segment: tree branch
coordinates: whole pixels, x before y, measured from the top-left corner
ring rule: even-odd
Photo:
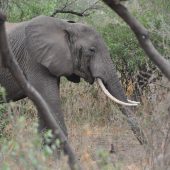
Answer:
[[[148,32],[145,27],[138,22],[136,18],[131,15],[126,7],[121,4],[118,0],[104,0],[102,1],[106,4],[113,10],[129,25],[131,29],[135,34],[141,46],[150,59],[152,60],[155,65],[157,65],[164,75],[170,80],[170,65],[169,61],[162,57],[160,53],[156,50],[149,38],[149,36]]]
[[[91,11],[99,9],[99,6],[98,8],[97,4],[99,1],[99,0],[94,3],[90,6],[84,10],[80,12],[69,9],[67,9],[70,5],[71,4],[76,2],[78,0],[76,0],[70,3],[67,2],[69,1],[67,1],[62,9],[57,9],[52,13],[51,17],[53,17],[58,13],[66,13],[76,15],[81,17],[85,17],[90,15],[91,14],[87,12],[90,11]]]
[[[24,91],[27,96],[31,99],[40,111],[41,113],[40,115],[42,119],[46,122],[48,128],[52,129],[55,139],[59,138],[61,142],[63,147],[64,153],[68,155],[69,159],[69,165],[71,169],[72,170],[74,170],[81,169],[78,164],[74,153],[65,136],[63,132],[51,113],[49,107],[41,96],[27,80],[19,66],[8,43],[7,38],[5,31],[5,27],[4,23],[6,18],[0,11],[0,53],[1,59],[5,65],[9,70],[18,83]]]
[[[58,13],[66,13],[76,15],[82,17],[88,16],[91,14],[87,13],[83,12],[85,11],[81,12],[77,12],[72,10],[62,10],[56,9],[55,12],[50,16],[53,17]]]

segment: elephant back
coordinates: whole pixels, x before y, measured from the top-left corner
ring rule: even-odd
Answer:
[[[28,59],[29,58],[28,53],[26,49],[26,45],[27,47],[25,40],[25,28],[27,24],[27,22],[23,22],[25,23],[20,24],[13,29],[13,30],[8,33],[7,31],[7,33],[9,44],[16,59],[20,66],[23,71],[25,70],[26,72],[27,66],[26,67]]]

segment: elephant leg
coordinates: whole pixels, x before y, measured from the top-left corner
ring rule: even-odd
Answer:
[[[50,74],[50,73],[44,71],[42,72],[40,71],[33,74],[29,75],[29,78],[31,83],[42,96],[47,103],[50,109],[50,110],[58,124],[59,124],[61,128],[67,137],[67,130],[64,119],[64,115],[62,112],[60,103],[59,88],[59,79],[58,79]],[[41,114],[42,113],[38,112],[39,120],[39,130],[41,131],[48,128],[45,121],[42,119]]]

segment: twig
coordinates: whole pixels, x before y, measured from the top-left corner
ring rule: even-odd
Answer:
[[[113,10],[129,25],[131,29],[135,34],[141,46],[150,59],[155,63],[166,77],[170,80],[170,65],[169,61],[162,57],[160,53],[156,50],[149,38],[149,36],[148,32],[144,26],[139,23],[136,19],[136,18],[131,15],[126,7],[116,0],[103,0],[104,4],[105,3]]]
[[[152,84],[159,86],[168,90],[170,90],[170,87],[165,86],[157,83],[152,82]]]
[[[23,89],[25,93],[35,104],[40,111],[41,113],[40,115],[42,119],[46,122],[48,128],[52,129],[55,138],[59,138],[60,139],[63,146],[63,151],[67,154],[69,158],[68,162],[71,169],[72,170],[74,170],[81,169],[77,162],[75,155],[64,134],[60,127],[53,117],[51,113],[47,104],[41,96],[27,80],[19,66],[9,45],[7,40],[7,36],[6,36],[4,23],[6,18],[0,11],[0,53],[4,63],[18,83]]]
[[[142,130],[142,129],[139,124],[137,120],[130,109],[126,107],[122,106],[120,107],[119,107],[122,112],[127,118],[127,120],[131,128],[131,129],[133,132],[135,136],[141,145],[146,144],[144,145],[148,144],[148,141],[145,135]]]
[[[90,14],[89,13],[85,14],[83,10],[83,12],[78,12],[71,10],[55,10],[55,12],[50,16],[53,17],[58,13],[66,13],[76,15],[82,17],[89,16]]]
[[[87,12],[90,11],[95,10],[100,8],[97,6],[96,6],[99,1],[99,0],[92,4],[91,6],[80,12],[69,9],[67,9],[70,5],[71,4],[77,1],[78,0],[74,1],[68,4],[68,1],[67,1],[62,9],[57,9],[52,13],[51,17],[53,17],[58,13],[66,13],[76,15],[81,17],[85,17],[90,15],[91,14]]]

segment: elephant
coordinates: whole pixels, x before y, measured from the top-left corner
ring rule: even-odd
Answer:
[[[65,77],[70,81],[76,83],[80,83],[80,78],[83,78],[87,83],[93,84],[96,80],[104,92],[109,98],[122,105],[129,106],[134,106],[138,105],[138,102],[128,100],[122,87],[116,72],[116,70],[108,49],[100,34],[96,32],[93,28],[82,23],[77,23],[46,16],[39,16],[27,21],[16,24],[12,24],[6,23],[6,27],[8,39],[10,45],[15,57],[27,79],[36,90],[40,93],[47,103],[51,112],[63,131],[67,136],[67,129],[64,120],[64,116],[61,109],[59,93],[60,83],[60,79],[63,75]],[[6,88],[7,96],[7,101],[11,100],[16,101],[27,97],[24,92],[12,76],[7,69],[0,69],[0,84]],[[40,120],[39,127],[40,130],[48,128],[45,121]]]

